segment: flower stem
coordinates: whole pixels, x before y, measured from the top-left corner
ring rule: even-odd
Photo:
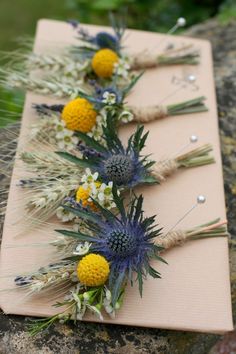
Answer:
[[[201,96],[194,99],[185,101],[177,104],[168,105],[167,108],[168,115],[172,116],[173,115],[177,115],[188,114],[193,113],[209,111],[207,110],[209,109],[205,106],[204,101],[206,98],[203,96]]]
[[[227,237],[228,235],[226,224],[228,224],[226,220],[219,222],[220,219],[216,219],[211,221],[206,224],[197,226],[195,228],[187,230],[175,230],[171,231],[164,235],[157,238],[156,245],[164,247],[165,251],[176,246],[181,245],[187,242],[187,241],[191,241],[200,239],[220,237]]]
[[[174,56],[162,55],[158,56],[157,61],[158,65],[173,65],[184,64],[195,65],[199,64],[199,53],[195,51],[194,52],[180,55]]]
[[[215,161],[214,157],[210,156],[209,154],[213,149],[211,144],[204,144],[203,146],[196,148],[185,154],[181,155],[176,158],[176,160],[178,167],[182,167],[189,168],[193,167],[202,166],[208,164],[214,163]]]

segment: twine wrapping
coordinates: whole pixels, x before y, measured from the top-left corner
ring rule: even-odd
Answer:
[[[153,176],[160,182],[165,181],[166,177],[170,176],[171,175],[176,172],[178,168],[178,164],[176,160],[174,159],[167,159],[156,163],[153,168],[151,174],[152,172],[152,176]]]
[[[178,231],[171,231],[169,232],[165,235],[157,238],[156,243],[154,243],[158,246],[164,247],[165,249],[169,249],[176,246],[179,246],[186,242],[187,238],[187,234],[186,232],[181,230],[176,230]]]
[[[144,52],[140,52],[142,53],[138,53],[132,57],[131,68],[131,70],[137,70],[149,68],[153,68],[157,66],[158,64],[157,55],[154,55],[150,53]]]
[[[133,121],[141,123],[145,123],[156,120],[161,119],[167,116],[168,116],[168,112],[167,107],[160,105],[154,105],[152,106],[141,107],[133,106],[128,107],[131,112],[134,115],[133,120]]]

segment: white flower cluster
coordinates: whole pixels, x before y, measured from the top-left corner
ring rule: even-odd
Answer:
[[[55,129],[55,133],[56,133],[55,137],[57,141],[57,145],[61,150],[65,150],[69,151],[74,149],[78,143],[79,141],[79,139],[75,136],[73,131],[66,128],[66,125],[64,121],[60,119],[55,119],[54,121]]]
[[[71,151],[75,148],[78,143],[79,139],[74,135],[74,132],[66,128],[66,124],[58,115],[54,114],[55,115],[46,116],[41,119],[35,124],[32,127],[31,135],[31,139],[38,138],[36,139],[42,140],[44,139],[51,144],[55,145],[61,150]]]
[[[95,305],[89,303],[94,294],[95,290],[90,290],[79,294],[81,288],[80,282],[70,291],[70,293],[65,296],[64,301],[75,301],[76,305],[76,312],[75,310],[77,320],[82,320],[85,313],[87,309],[89,310],[99,317],[100,320],[103,321],[103,317],[101,311],[102,307],[110,317],[114,319],[115,317],[115,311],[119,309],[121,305],[121,301],[117,301],[117,302],[114,308],[111,304],[112,296],[110,291],[105,285],[102,290],[101,299],[102,297],[102,302]]]
[[[96,119],[96,124],[92,129],[87,135],[91,137],[100,143],[101,144],[105,146],[106,142],[103,137],[103,126],[106,126],[108,112],[116,114],[116,109],[111,106],[115,103],[113,103],[115,98],[114,99],[115,94],[111,93],[108,94],[113,96],[111,97],[107,97],[108,101],[109,99],[109,104],[108,104],[102,108],[99,112]],[[134,117],[133,113],[128,110],[130,109],[127,108],[123,108],[125,109],[121,111],[118,116],[118,121],[122,123],[126,124],[132,121]]]
[[[99,183],[98,180],[99,175],[96,171],[93,175],[89,168],[87,168],[84,175],[83,175],[81,179],[82,185],[85,189],[89,188],[90,192],[90,196],[95,200],[103,207],[109,210],[115,207],[115,205],[112,192],[113,182],[109,182],[108,184],[103,183]],[[92,201],[92,199],[90,200],[87,201]]]
[[[107,112],[105,108],[104,108],[100,110],[99,113],[96,118],[96,123],[95,125],[89,133],[86,134],[91,137],[100,143],[100,144],[105,145],[105,141],[103,137],[103,131],[102,126],[106,126],[106,122]]]
[[[56,210],[56,214],[57,218],[63,222],[68,222],[74,220],[76,217],[72,212],[68,211],[62,207],[60,207]]]
[[[85,242],[81,242],[78,244],[77,245],[73,253],[75,255],[84,255],[88,253],[90,248],[92,244],[86,241]]]
[[[81,284],[79,283],[65,296],[64,300],[70,302],[70,301],[74,301],[76,303],[76,307],[74,313],[76,317],[75,319],[80,321],[81,320],[82,320],[84,316],[87,309],[88,309],[94,313],[98,316],[100,320],[104,320],[100,310],[99,306],[89,305],[89,301],[94,292],[93,290],[82,293],[79,294],[79,293],[81,289]]]
[[[110,291],[107,287],[103,287],[105,288],[105,296],[103,300],[103,305],[104,309],[109,316],[113,319],[115,318],[115,310],[119,308],[118,301],[116,306],[115,304],[115,308],[113,307],[111,303],[112,299],[112,295]]]
[[[123,57],[119,59],[119,60],[114,66],[114,74],[119,76],[125,79],[127,79],[129,75],[129,71],[131,66],[130,65],[130,61],[128,57],[129,56],[123,56]]]
[[[108,91],[105,91],[103,94],[102,98],[102,102],[106,104],[107,105],[113,105],[115,104],[117,99],[116,94]]]
[[[120,114],[118,118],[119,121],[125,124],[126,124],[132,121],[134,117],[133,113],[128,110],[128,108],[125,108]]]

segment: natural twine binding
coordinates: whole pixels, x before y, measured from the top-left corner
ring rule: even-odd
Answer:
[[[152,176],[153,176],[160,182],[166,181],[164,180],[169,176],[176,172],[179,166],[178,165],[177,161],[174,159],[167,159],[156,163],[152,171]]]
[[[185,242],[193,240],[209,238],[216,237],[228,237],[228,233],[226,225],[227,224],[227,220],[220,221],[220,219],[216,219],[205,224],[193,228],[189,230],[176,230],[170,231],[163,235],[157,238],[156,245],[162,247],[166,250],[176,246],[182,246]]]
[[[131,66],[131,70],[137,70],[149,68],[153,68],[157,66],[158,64],[157,56],[150,53],[145,52],[141,52],[133,56],[132,59]]]
[[[165,235],[157,238],[156,243],[156,245],[160,246],[166,249],[169,249],[176,246],[179,246],[186,242],[188,236],[186,232],[181,230],[176,230],[178,231],[171,231],[169,232]]]
[[[141,123],[145,123],[159,119],[160,119],[164,118],[168,116],[168,110],[166,106],[158,105],[153,105],[155,106],[138,107],[134,106],[130,106],[129,109],[134,116],[133,119],[133,121]]]

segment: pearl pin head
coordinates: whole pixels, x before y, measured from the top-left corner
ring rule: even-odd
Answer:
[[[196,76],[192,74],[187,77],[187,78],[189,82],[195,82],[196,80]]]
[[[205,196],[201,195],[200,194],[197,198],[197,203],[199,204],[203,204],[207,201],[206,200]]]
[[[192,143],[196,143],[198,140],[198,136],[196,135],[191,135],[190,138],[190,142]]]
[[[177,24],[179,27],[184,27],[186,24],[186,19],[182,17],[180,17],[179,19],[178,17]]]

